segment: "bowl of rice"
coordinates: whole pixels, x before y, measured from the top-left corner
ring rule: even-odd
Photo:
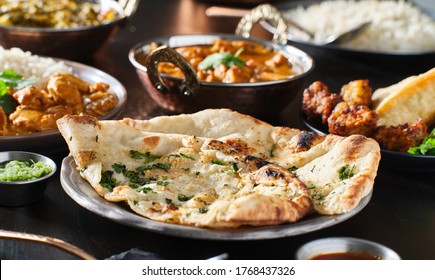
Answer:
[[[435,54],[435,21],[410,1],[400,0],[337,0],[333,1],[309,0],[307,1],[290,1],[277,4],[277,8],[281,11],[284,17],[292,20],[315,35],[313,39],[295,29],[289,27],[289,41],[316,47],[374,54],[391,55],[412,55]],[[317,44],[324,38],[330,35],[338,35],[358,25],[368,21],[372,24],[361,34],[351,40],[335,45],[328,45],[322,46]],[[274,28],[266,22],[261,23],[268,30],[272,32]]]
[[[6,48],[17,47],[35,54],[39,55],[72,59],[84,59],[90,57],[110,40],[121,26],[132,16],[136,9],[138,1],[131,1],[134,5],[124,9],[117,1],[105,0],[94,1],[88,0],[83,1],[73,0],[47,0],[42,2],[37,0],[19,1],[8,1],[0,0],[1,9],[0,18],[0,45]]]
[[[101,119],[115,119],[120,116],[126,103],[127,95],[125,87],[116,79],[108,74],[95,68],[79,63],[62,59],[57,59],[35,55],[27,51],[24,51],[18,48],[6,49],[0,48],[0,75],[11,70],[22,76],[23,80],[32,80],[35,88],[42,91],[46,90],[48,81],[52,75],[61,74],[72,75],[89,84],[103,83],[109,86],[107,91],[116,96],[117,101],[116,105],[108,112],[98,117]],[[37,131],[28,131],[21,133],[8,133],[11,131],[6,131],[7,127],[7,123],[10,119],[12,114],[6,113],[6,119],[0,118],[0,151],[20,150],[41,152],[67,149],[65,142],[57,128]],[[2,113],[4,113],[4,103],[0,102]]]

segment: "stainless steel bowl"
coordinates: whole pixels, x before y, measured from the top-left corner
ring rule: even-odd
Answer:
[[[252,12],[266,12],[267,19],[275,22],[280,28],[276,28],[277,32],[274,37],[277,43],[255,38],[247,38],[254,21],[261,20],[260,16],[249,14],[241,20],[236,32],[241,35],[221,34],[184,35],[156,38],[138,43],[129,51],[129,58],[145,88],[152,98],[168,114],[191,113],[208,108],[229,108],[238,112],[260,117],[278,114],[284,108],[301,92],[305,79],[314,67],[313,59],[307,54],[301,50],[282,43],[282,37],[287,43],[287,36],[281,32],[286,32],[287,28],[282,17],[272,12],[277,11],[269,5],[254,8]],[[232,40],[245,40],[255,42],[272,49],[282,52],[293,66],[293,69],[299,74],[288,78],[274,81],[251,83],[228,83],[199,81],[194,70],[183,56],[177,53],[173,48],[184,46],[199,45],[208,45],[217,39]],[[185,80],[158,73],[157,66],[161,62],[172,62],[184,72]],[[150,47],[151,42],[161,46],[152,52]]]
[[[72,28],[66,29],[44,28],[22,27],[4,25],[0,25],[0,45],[6,49],[17,47],[23,50],[32,52],[33,54],[72,59],[80,59],[89,57],[104,45],[117,32],[118,28],[124,24],[126,20],[132,16],[136,9],[138,0],[130,0],[134,3],[128,7],[128,10],[120,5],[117,1],[109,0],[98,0],[103,10],[107,10],[110,8],[116,9],[118,15],[115,20],[101,25]],[[90,3],[95,1],[86,0]]]
[[[309,260],[319,255],[335,253],[347,253],[366,254],[375,257],[377,257],[381,260],[401,260],[400,256],[395,252],[389,248],[378,243],[362,239],[346,237],[332,237],[312,241],[305,244],[298,249],[296,253],[296,260]]]
[[[0,152],[0,162],[10,161],[11,160],[28,161],[33,160],[35,163],[40,161],[51,166],[52,171],[41,178],[25,181],[16,181],[10,182],[0,181],[0,205],[5,206],[21,206],[33,203],[41,199],[47,186],[50,177],[54,175],[57,169],[55,162],[46,156],[34,153],[21,151],[8,151],[6,152]]]

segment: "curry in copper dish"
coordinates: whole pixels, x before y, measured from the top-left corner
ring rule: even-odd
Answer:
[[[215,41],[210,45],[199,45],[178,47],[174,49],[183,56],[193,67],[196,71],[198,79],[202,81],[209,82],[238,83],[250,83],[261,82],[285,79],[298,74],[293,69],[291,64],[284,54],[278,51],[267,48],[258,43],[248,41],[238,40],[233,41],[220,39]],[[182,71],[171,63],[162,61],[159,65],[159,72],[180,78],[184,77]],[[151,50],[157,49],[158,45],[151,43]]]

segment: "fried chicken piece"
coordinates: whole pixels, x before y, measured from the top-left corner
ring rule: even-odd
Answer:
[[[342,86],[340,94],[344,100],[342,101],[352,102],[370,107],[372,102],[371,100],[372,96],[372,89],[369,84],[369,80],[354,80]]]
[[[424,121],[419,119],[414,123],[408,123],[402,124],[395,126],[379,126],[374,133],[373,138],[380,144],[381,148],[392,151],[407,152],[409,148],[419,146],[422,141],[428,134],[426,125]]]
[[[377,126],[377,122],[378,118],[376,112],[363,105],[358,104],[351,102],[346,102],[342,101],[336,106],[327,120],[329,132],[333,134],[344,136],[348,136],[354,134],[360,134],[371,137]]]
[[[323,123],[327,123],[327,120],[334,108],[338,103],[342,101],[342,98],[339,94],[331,93],[326,85],[319,81],[316,81],[309,86],[303,93],[302,108],[308,119],[315,119],[320,117]]]

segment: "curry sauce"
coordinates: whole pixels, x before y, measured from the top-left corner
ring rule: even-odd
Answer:
[[[198,80],[209,82],[238,83],[250,83],[261,82],[285,79],[297,74],[293,69],[291,64],[283,53],[266,47],[258,43],[240,40],[233,41],[225,40],[216,40],[210,45],[199,45],[179,47],[175,48],[193,67],[196,71]],[[159,72],[180,78],[184,77],[182,71],[171,63],[167,62],[161,62],[158,67]],[[151,50],[157,48],[157,44],[151,44]]]

